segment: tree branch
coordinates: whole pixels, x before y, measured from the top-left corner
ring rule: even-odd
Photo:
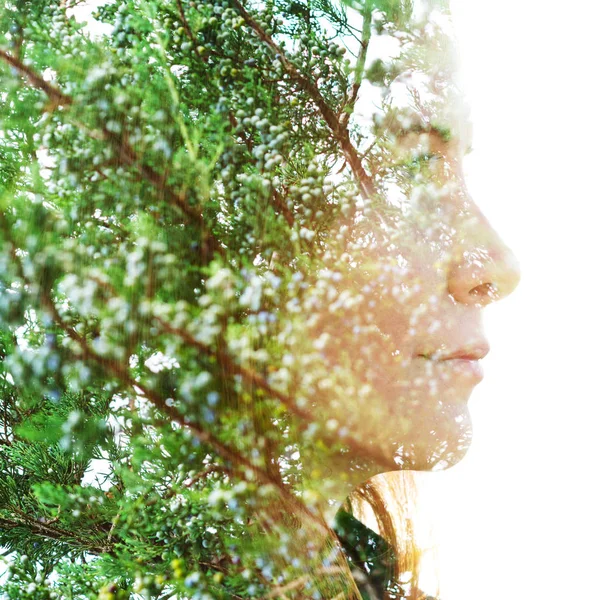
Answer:
[[[9,530],[21,527],[29,528],[35,534],[45,538],[59,541],[66,544],[76,546],[94,554],[108,553],[112,549],[100,546],[92,545],[87,542],[79,538],[73,532],[69,531],[42,523],[24,515],[21,520],[12,520],[4,517],[0,517],[0,528]],[[69,540],[69,538],[78,543],[76,544]]]
[[[233,375],[239,375],[246,384],[262,389],[266,394],[278,400],[292,413],[303,421],[307,425],[315,420],[314,414],[299,407],[292,397],[274,388],[257,372],[239,365],[222,349],[213,350],[208,346],[197,340],[187,331],[173,327],[167,321],[155,316],[156,321],[160,324],[164,331],[180,337],[186,344],[199,350],[204,354],[214,356],[227,373]],[[387,458],[382,454],[366,447],[352,437],[348,436],[344,443],[348,445],[349,449],[356,454],[363,456],[367,455],[388,470],[394,470],[398,468],[395,462]],[[329,442],[335,442],[335,439],[330,439]]]
[[[208,345],[199,341],[184,329],[173,327],[170,323],[159,317],[154,316],[155,321],[159,324],[164,332],[178,337],[191,347],[195,348],[205,355],[214,357],[224,372],[231,376],[238,375],[248,386],[262,389],[267,395],[280,401],[289,411],[300,419],[306,426],[314,420],[314,416],[310,411],[300,408],[293,398],[271,386],[262,375],[251,369],[237,364],[227,352],[219,348],[215,350]],[[352,437],[346,437],[345,442],[351,451],[362,456],[366,455],[388,470],[398,470],[395,462],[387,458],[382,454],[366,447]],[[116,297],[116,291],[111,285],[96,278],[91,278]],[[326,441],[336,442],[333,438]]]
[[[279,597],[284,593],[303,587],[307,583],[316,575],[346,575],[346,570],[337,566],[324,566],[307,575],[304,575],[284,585],[278,586],[274,588],[265,596],[260,600],[267,600]]]
[[[22,74],[28,79],[32,86],[43,91],[49,98],[55,106],[68,106],[73,103],[73,99],[69,96],[65,94],[59,89],[43,79],[44,78],[35,72],[15,57],[0,49],[0,58]]]
[[[144,164],[140,157],[130,145],[126,134],[121,134],[110,131],[105,124],[102,128],[102,137],[110,143],[118,159],[122,164],[136,168],[144,179],[149,182],[168,203],[175,207],[197,224],[203,233],[202,256],[206,263],[210,262],[216,252],[224,257],[225,252],[219,242],[207,228],[201,210],[197,207],[192,206],[186,202],[184,191],[177,191],[166,184],[166,177],[155,171],[151,166]],[[25,65],[21,61],[0,49],[0,58],[27,77],[32,86],[44,92],[50,99],[53,107],[73,105],[74,101],[72,97],[63,93],[60,89],[45,81],[41,76]],[[98,137],[93,135],[89,137]]]
[[[260,483],[272,486],[278,490],[283,501],[309,518],[315,524],[322,534],[331,535],[330,529],[324,521],[281,484],[271,478],[265,471],[237,452],[221,442],[212,434],[197,423],[191,421],[183,415],[173,406],[167,405],[167,399],[152,389],[137,381],[129,374],[126,368],[115,361],[101,356],[91,349],[85,338],[63,320],[52,300],[47,293],[42,293],[41,300],[42,305],[50,314],[58,326],[80,347],[82,354],[73,356],[81,360],[91,359],[107,373],[119,380],[122,384],[135,390],[139,390],[143,396],[172,421],[184,428],[188,428],[199,441],[212,447],[220,456],[229,461],[238,469],[241,477],[248,480],[248,471],[253,474]]]
[[[284,52],[247,11],[239,0],[231,0],[248,25],[254,30],[260,39],[278,55],[285,71],[294,82],[309,95],[318,108],[340,146],[353,173],[362,196],[366,199],[375,193],[374,183],[370,175],[365,171],[357,151],[350,139],[347,127],[341,122],[336,113],[327,103],[315,83],[303,75],[294,64],[287,59]]]

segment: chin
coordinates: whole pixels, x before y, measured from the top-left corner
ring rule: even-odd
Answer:
[[[432,380],[422,376],[422,372],[416,372],[413,377],[408,377],[402,382],[388,382],[377,389],[382,400],[381,409],[373,411],[378,417],[381,440],[386,447],[382,448],[386,456],[391,456],[400,469],[426,471],[447,469],[457,464],[466,454],[472,441],[472,423],[468,406],[468,402],[474,387],[472,381],[458,376],[436,381],[437,393],[431,395],[430,384]]]
[[[448,469],[461,461],[468,451],[472,437],[472,428],[470,415],[466,403],[458,404],[438,405],[437,410],[424,410],[420,413],[415,411],[409,419],[405,414],[401,424],[391,418],[379,423],[379,433],[369,446],[377,448],[379,454],[389,461],[386,467],[368,458],[349,453],[345,454],[346,466],[352,474],[351,480],[356,483],[376,475],[391,471],[388,464],[395,463],[398,470],[437,471]],[[410,422],[411,426],[408,432],[403,431],[406,427],[406,422]],[[395,425],[394,431],[389,430]]]
[[[452,467],[462,460],[470,446],[472,438],[472,425],[469,412],[465,405],[450,405],[440,407],[439,413],[433,417],[429,415],[423,421],[415,423],[414,431],[397,443],[394,453],[394,460],[401,469],[425,471],[442,470]]]

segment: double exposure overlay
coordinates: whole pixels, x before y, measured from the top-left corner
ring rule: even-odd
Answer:
[[[383,492],[371,478],[382,473],[450,468],[464,456],[472,437],[467,400],[482,376],[480,361],[489,350],[482,328],[482,308],[512,292],[520,278],[515,258],[480,212],[465,186],[461,162],[470,149],[469,115],[457,85],[450,19],[443,2],[390,0],[116,0],[87,5],[68,0],[6,1],[0,9],[0,546],[6,550],[6,568],[0,578],[1,598],[192,598],[419,599],[418,556],[408,521],[401,518],[410,496],[410,476]],[[378,533],[360,521],[367,505],[378,522]]]

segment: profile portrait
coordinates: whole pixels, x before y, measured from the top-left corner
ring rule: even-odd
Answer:
[[[411,518],[417,499],[413,473],[450,469],[466,455],[473,434],[468,399],[483,376],[481,362],[490,349],[483,328],[484,308],[512,294],[520,279],[518,261],[468,192],[462,161],[472,149],[472,123],[460,85],[451,15],[445,2],[430,0],[138,0],[8,2],[0,10],[0,502],[0,598],[191,599],[435,600],[419,579],[421,553]]]

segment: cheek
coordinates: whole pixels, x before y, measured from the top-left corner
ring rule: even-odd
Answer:
[[[450,465],[450,455],[457,458],[470,435],[470,424],[466,404],[473,386],[469,378],[445,365],[434,364],[428,360],[415,358],[416,354],[437,349],[444,350],[442,340],[448,338],[449,328],[456,308],[449,298],[444,264],[437,253],[422,247],[418,255],[414,252],[405,263],[393,268],[365,271],[368,275],[361,275],[358,268],[356,279],[350,284],[341,285],[333,301],[338,303],[345,290],[361,291],[365,297],[358,308],[348,308],[328,314],[323,311],[315,321],[317,327],[305,329],[304,339],[318,342],[321,360],[316,369],[331,375],[326,387],[318,390],[309,401],[318,419],[350,434],[354,438],[377,446],[390,458],[410,450],[428,464],[444,460]]]
[[[368,288],[370,292],[364,304],[362,316],[365,320],[376,326],[383,341],[372,340],[379,355],[388,342],[393,346],[393,350],[408,358],[417,352],[418,348],[427,339],[444,338],[443,331],[447,326],[452,310],[448,289],[446,269],[439,257],[431,256],[429,263],[408,264],[403,266],[399,275],[391,273],[370,284]],[[353,338],[350,334],[349,343],[353,343]],[[338,333],[343,333],[343,325]]]

